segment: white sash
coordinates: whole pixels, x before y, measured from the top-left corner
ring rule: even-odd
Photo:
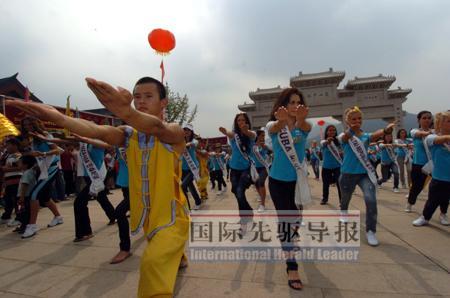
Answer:
[[[235,135],[235,141],[238,149],[241,154],[250,164],[250,170],[251,178],[254,183],[259,179],[259,175],[256,169],[254,162],[247,154],[248,153],[243,152],[241,148],[241,143],[240,138],[236,132]]]
[[[427,175],[429,175],[432,173],[434,166],[429,148],[425,140],[427,138],[423,138],[422,140],[423,144],[427,157],[428,161],[422,168],[422,172]]]
[[[220,153],[219,155],[216,155],[215,157],[217,161],[217,163],[218,163],[221,170],[223,171],[225,170],[225,166],[221,158],[221,157]]]
[[[313,148],[311,148],[311,150],[313,154],[316,158],[316,159],[320,161],[320,159],[317,153],[317,147]]]
[[[393,148],[386,147],[387,152],[389,157],[392,161],[393,162],[394,162],[397,167],[397,171],[398,170],[400,169],[398,164],[397,157],[394,152]]]
[[[106,167],[103,160],[100,170],[98,170],[95,164],[92,160],[89,154],[86,143],[80,143],[80,156],[86,170],[91,181],[90,190],[90,195],[96,195],[105,189],[104,180],[106,176],[107,172]]]
[[[187,148],[183,151],[183,153],[182,155],[188,166],[190,170],[194,176],[195,181],[196,181],[200,180],[199,169],[193,160]]]
[[[334,143],[335,142],[327,143],[327,145],[330,152],[336,160],[337,161],[338,161],[341,166],[343,162],[343,161],[339,153],[338,149]]]
[[[127,162],[127,160],[126,149],[123,147],[119,147],[118,150],[120,158],[124,161]]]
[[[298,157],[296,153],[292,136],[287,126],[284,128],[282,128],[278,134],[278,141],[287,157],[296,171],[297,177],[295,192],[295,202],[298,206],[302,205],[306,205],[312,202],[311,198],[311,194],[307,179],[307,166],[305,162],[300,163]]]
[[[269,172],[270,165],[262,156],[260,151],[259,150],[259,146],[255,145],[256,146],[253,146],[252,150],[255,156],[262,165],[266,168],[267,172]]]
[[[348,139],[348,143],[356,156],[367,172],[369,178],[374,185],[377,185],[377,180],[375,172],[375,170],[369,160],[367,156],[367,153],[365,148],[364,145],[360,139],[355,136],[352,136],[352,137]]]

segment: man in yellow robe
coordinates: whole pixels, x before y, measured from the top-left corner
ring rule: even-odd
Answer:
[[[117,127],[100,125],[81,119],[72,118],[60,113],[51,106],[34,103],[8,100],[7,104],[17,107],[29,114],[46,121],[51,121],[77,134],[94,139],[98,139],[115,146],[125,146],[130,180],[130,224],[132,233],[137,233],[142,227],[149,243],[143,254],[141,261],[138,297],[172,297],[178,269],[183,256],[185,244],[188,238],[189,218],[185,197],[180,187],[181,172],[179,158],[185,147],[183,129],[177,124],[163,122],[163,112],[168,103],[164,86],[156,79],[145,77],[137,82],[132,93],[122,88],[114,88],[108,84],[90,78],[86,79],[88,86],[106,108],[130,126]],[[134,99],[134,109],[131,105]]]

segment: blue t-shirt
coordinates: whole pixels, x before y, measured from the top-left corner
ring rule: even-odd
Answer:
[[[257,168],[263,168],[264,166],[258,159],[252,149],[252,153],[251,156],[252,160],[254,160],[256,169]],[[263,148],[262,148],[258,146],[257,150],[258,150],[261,156],[264,160],[268,160],[267,159],[268,152],[267,149]]]
[[[52,144],[47,142],[41,141],[34,141],[33,139],[32,147],[33,151],[46,152],[48,152],[52,150],[50,144]],[[54,155],[54,158],[51,166],[56,163],[59,162],[60,158],[60,156],[58,155]],[[50,135],[49,133],[49,137],[53,137]]]
[[[380,144],[379,146],[381,150],[381,163],[384,165],[388,165],[395,161],[390,158],[387,147],[383,144]]]
[[[88,144],[87,147],[89,155],[91,159],[94,163],[97,169],[100,170],[104,162],[104,158],[105,154],[104,155],[105,150],[101,148],[97,147],[92,146],[94,145]],[[83,176],[88,176],[88,173],[84,164],[83,162],[83,166],[84,172]]]
[[[116,153],[119,158],[118,159],[119,165],[118,176],[117,174],[116,185],[118,185],[120,187],[129,187],[128,167],[126,162],[122,157],[118,149],[117,148]]]
[[[402,157],[402,158],[406,157],[407,154],[409,149],[405,147],[396,147],[395,150],[395,152],[398,157]],[[395,144],[405,144],[407,145],[412,143],[412,140],[410,139],[400,140],[402,139],[396,139],[395,142]]]
[[[323,162],[322,167],[326,169],[335,169],[341,167],[340,163],[337,161],[333,155],[328,147],[328,142],[324,140],[321,142],[322,150]]]
[[[422,131],[419,129],[412,129],[411,131],[411,135],[413,139],[414,148],[413,163],[414,164],[421,165],[425,165],[428,161],[428,160],[423,144],[423,138],[417,137],[415,135],[418,131]]]
[[[274,133],[270,135],[272,141],[273,151],[273,159],[269,174],[269,176],[275,179],[288,182],[295,181],[297,180],[297,176],[295,168],[292,165],[279,142],[278,137],[278,133]],[[298,128],[294,128],[291,132],[292,137],[294,142],[294,146],[300,163],[304,160],[305,156],[305,150],[307,138],[309,132],[305,132]]]
[[[321,160],[319,159],[319,155],[320,149],[317,145],[316,147],[313,148],[313,147],[310,148],[311,156],[311,161]]]
[[[241,153],[237,146],[236,142],[234,138],[230,138],[230,143],[232,152],[231,159],[229,164],[231,169],[238,170],[244,170],[249,169],[250,165],[249,161],[244,158]],[[254,143],[254,140],[250,140],[249,145],[249,147],[247,151],[248,153],[247,154],[251,153],[251,149]]]
[[[379,153],[377,149],[377,146],[373,145],[369,146],[367,151],[369,152],[370,149],[371,153],[368,153],[369,158],[373,161],[375,162],[376,161],[380,159]]]
[[[450,143],[447,147],[443,144],[434,144],[434,140],[438,136],[433,134],[426,137],[426,141],[431,154],[434,166],[433,165],[432,178],[440,181],[450,182]]]
[[[187,148],[188,152],[192,159],[194,163],[198,168],[199,166],[199,162],[197,159],[196,154],[196,150],[198,143],[196,140],[192,140],[191,145],[191,146]],[[182,162],[182,170],[186,171],[190,170],[188,165],[185,159],[181,156]]]
[[[217,152],[216,155],[210,156],[210,170],[214,171],[223,170],[220,168],[219,159],[221,160],[223,165],[225,166],[225,162],[224,155],[222,154],[217,155]]]
[[[343,164],[341,168],[341,173],[352,174],[364,174],[368,173],[357,157],[351,148],[348,142],[342,142],[342,134],[338,139],[340,140],[343,148],[344,154]],[[362,142],[366,151],[368,148],[370,143],[371,135],[373,134],[368,133],[364,133],[359,136],[354,136],[359,138]]]

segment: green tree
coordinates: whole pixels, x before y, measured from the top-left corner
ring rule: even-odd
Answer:
[[[192,123],[195,118],[197,114],[197,106],[196,104],[192,110],[188,109],[190,108],[189,99],[187,95],[182,96],[178,93],[176,93],[170,89],[166,82],[166,88],[168,96],[168,104],[166,108],[166,122],[175,122],[182,126],[187,123]]]

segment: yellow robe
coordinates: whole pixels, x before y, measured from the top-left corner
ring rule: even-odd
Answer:
[[[200,179],[201,180],[197,181],[197,186],[200,193],[201,199],[204,200],[208,199],[207,185],[209,180],[209,172],[207,166],[208,156],[203,154],[197,154],[197,159],[199,160],[200,174]]]
[[[137,234],[142,227],[147,238],[148,242],[141,260],[138,297],[172,297],[179,265],[184,252],[185,244],[188,238],[189,220],[189,213],[186,207],[186,199],[180,186],[181,170],[178,154],[172,150],[171,146],[163,143],[151,136],[146,144],[145,135],[129,128],[127,132],[127,161],[129,169],[130,209],[130,226],[132,234]]]

